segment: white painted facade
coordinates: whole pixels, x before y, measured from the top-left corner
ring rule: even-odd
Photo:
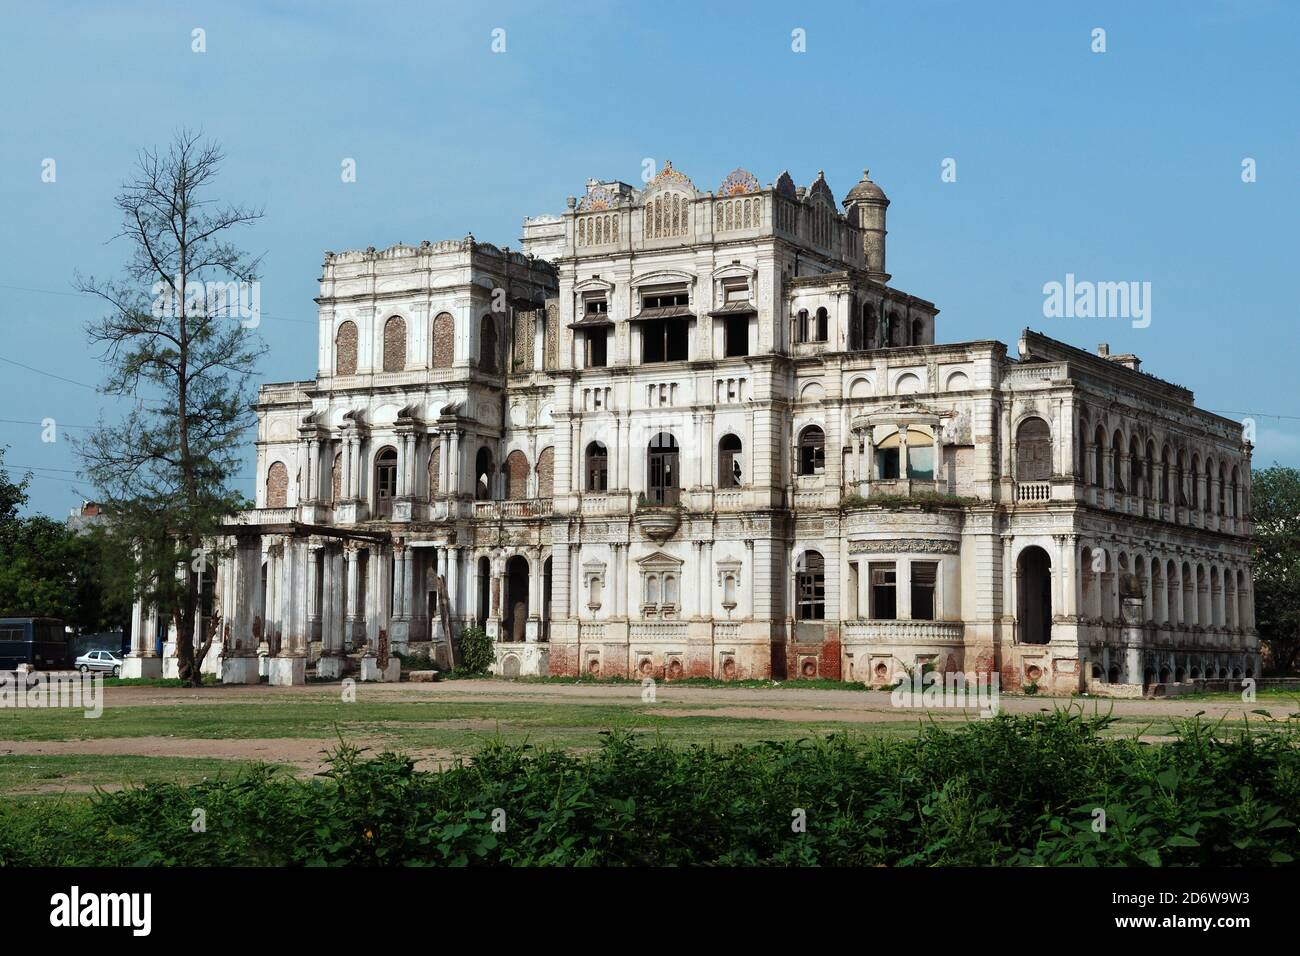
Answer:
[[[998,341],[935,344],[936,306],[888,285],[884,193],[865,175],[837,207],[823,177],[797,190],[786,173],[766,188],[740,169],[709,193],[669,165],[642,188],[594,180],[562,213],[525,220],[522,254],[468,240],[325,255],[316,378],[263,387],[258,400],[258,498],[221,565],[217,591],[228,627],[222,664],[264,652],[274,682],[298,682],[306,665],[337,675],[348,650],[429,647],[445,661],[447,643],[434,597],[441,575],[453,630],[481,621],[496,641],[498,671],[611,676],[817,677],[885,683],[916,667],[1001,673],[1003,686],[1033,684],[1057,692],[1260,672],[1250,586],[1249,450],[1236,423],[1196,408],[1191,392],[1138,370],[1136,357],[1091,354],[1026,329],[1014,359]]]

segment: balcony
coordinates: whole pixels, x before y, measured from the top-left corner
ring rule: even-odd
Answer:
[[[1033,481],[1031,482],[1017,482],[1015,486],[1015,499],[1017,503],[1045,502],[1052,500],[1052,483],[1048,481]]]
[[[499,520],[549,518],[552,513],[552,498],[537,498],[535,499],[515,499],[496,501],[474,501],[473,506],[473,518],[481,520]]]
[[[950,645],[959,644],[963,641],[964,623],[959,621],[870,620],[845,621],[842,631],[844,643],[893,644],[939,644]]]

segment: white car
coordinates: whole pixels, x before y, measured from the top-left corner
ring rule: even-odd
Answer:
[[[94,650],[75,659],[74,666],[83,673],[87,673],[91,671],[107,671],[114,677],[120,677],[121,671],[122,659],[112,652],[104,650]]]

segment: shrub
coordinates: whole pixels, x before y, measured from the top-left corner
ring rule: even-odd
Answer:
[[[1293,863],[1300,851],[1295,809],[1300,803],[1300,730],[1294,722],[1276,731],[1221,738],[1197,720],[1180,725],[1176,741],[1158,746],[1101,735],[1110,720],[1057,712],[980,720],[956,730],[925,724],[917,739],[834,736],[727,748],[675,748],[659,738],[643,742],[625,733],[609,733],[599,752],[579,755],[492,741],[472,758],[441,773],[415,771],[412,759],[391,753],[367,760],[347,745],[332,755],[329,772],[305,782],[262,767],[232,778],[188,787],[153,785],[97,795],[89,804],[0,803],[0,865],[834,865],[838,866],[1023,865],[1252,865]],[[206,832],[190,831],[192,807],[206,809]],[[791,832],[792,807],[806,810],[806,833]],[[1092,829],[1097,809],[1106,811],[1105,832]]]
[[[494,644],[483,628],[475,626],[465,627],[460,633],[459,642],[461,661],[459,670],[467,674],[478,675],[487,674],[495,659],[495,651]]]

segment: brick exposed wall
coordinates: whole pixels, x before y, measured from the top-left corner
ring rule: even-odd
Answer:
[[[335,349],[335,373],[339,375],[351,375],[356,373],[357,365],[357,356],[358,336],[356,324],[350,322],[344,322],[339,328],[336,338]]]
[[[387,372],[400,371],[405,368],[406,358],[406,329],[404,320],[398,316],[392,316],[386,322],[384,328],[383,355],[383,371]]]
[[[286,466],[280,462],[274,462],[268,470],[266,481],[266,508],[282,508],[287,506],[287,496],[288,476]]]
[[[432,362],[433,368],[450,368],[454,360],[454,340],[455,330],[453,317],[448,313],[444,312],[436,316],[433,325],[433,341]]]
[[[554,447],[547,447],[540,453],[537,464],[538,486],[538,496],[544,498],[552,496],[554,479]]]
[[[511,499],[523,499],[528,497],[528,478],[529,466],[527,458],[522,451],[515,450],[507,457],[504,469],[506,474],[507,497]]]

